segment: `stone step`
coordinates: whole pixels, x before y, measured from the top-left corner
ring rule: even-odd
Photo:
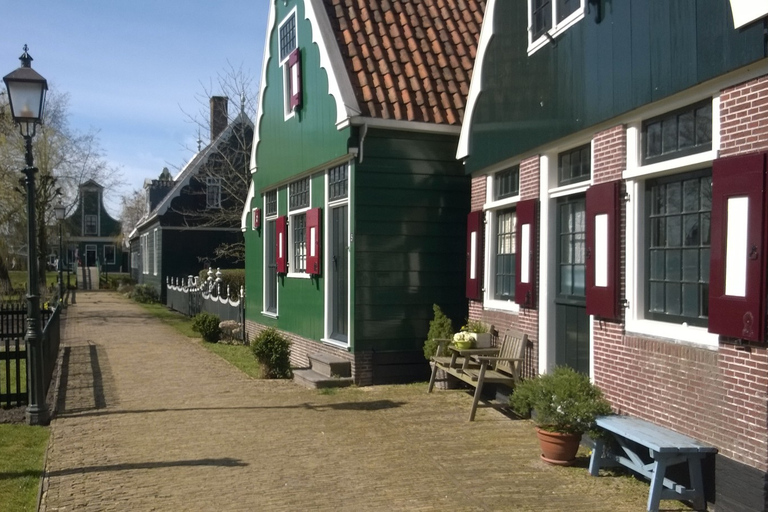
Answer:
[[[332,355],[320,353],[313,354],[308,354],[311,369],[323,376],[330,378],[333,377],[339,377],[344,378],[351,377],[351,362]]]
[[[319,373],[311,369],[298,369],[293,371],[293,381],[298,384],[311,389],[316,389],[342,387],[346,387],[353,384],[353,379],[350,377],[330,377]]]

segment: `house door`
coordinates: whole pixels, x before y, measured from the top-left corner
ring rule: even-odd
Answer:
[[[343,342],[348,342],[348,255],[349,250],[348,239],[348,205],[345,204],[331,209],[330,230],[330,278],[331,282],[330,299],[330,318],[331,338]]]
[[[86,266],[91,267],[96,266],[97,250],[95,245],[86,245]]]
[[[586,287],[586,244],[585,235],[586,225],[585,196],[581,194],[559,199],[557,206],[557,227],[558,231],[557,248],[557,292],[555,298],[556,327],[555,358],[556,364],[569,366],[582,373],[589,374],[590,360],[589,317],[586,313],[585,291]]]

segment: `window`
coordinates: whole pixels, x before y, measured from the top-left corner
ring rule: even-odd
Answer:
[[[494,298],[500,300],[514,300],[515,296],[515,265],[516,249],[515,245],[516,223],[516,215],[513,209],[509,209],[498,212],[496,219],[495,267],[495,275]]]
[[[499,200],[519,195],[519,164],[509,169],[497,173],[494,177],[494,192],[493,196],[494,200]]]
[[[642,122],[642,164],[644,165],[710,150],[712,146],[712,102],[710,98],[704,101],[664,115]]]
[[[206,177],[206,208],[213,209],[221,208],[221,177]]]
[[[586,297],[586,205],[584,195],[573,195],[558,199],[558,238],[557,245],[559,253],[558,264],[558,295],[562,298]]]
[[[306,273],[306,256],[307,252],[306,241],[306,213],[310,204],[310,179],[308,177],[295,181],[289,185],[289,258],[289,268],[291,273]]]
[[[159,233],[158,229],[154,229],[153,252],[153,275],[157,276],[158,272],[160,249]]]
[[[141,244],[142,268],[142,274],[149,274],[149,257],[148,238],[148,234],[144,234],[140,236]]]
[[[277,190],[273,190],[265,193],[265,217],[272,217],[277,215]]]
[[[646,184],[646,211],[648,224],[646,228],[646,271],[647,275],[646,310],[648,318],[679,323],[686,322],[692,325],[706,326],[708,314],[709,265],[710,255],[710,215],[712,207],[712,187],[711,168],[703,171],[650,180]]]
[[[84,222],[84,235],[98,235],[97,228],[97,215],[85,215]]]
[[[301,54],[297,42],[297,32],[296,11],[294,8],[279,26],[279,57],[280,65],[283,71],[284,107],[284,115],[286,120],[292,117],[295,110],[299,109],[302,101],[301,86]]]
[[[115,245],[105,245],[103,249],[104,259],[104,264],[115,264]]]
[[[348,193],[348,178],[347,163],[328,170],[328,184],[329,188],[328,197],[329,202],[346,198]]]
[[[529,55],[549,42],[584,17],[585,9],[585,0],[529,0],[529,42],[528,51]]]
[[[591,144],[586,145],[558,154],[558,186],[562,186],[584,181],[589,180],[591,176]]]
[[[296,13],[294,9],[282,23],[279,28],[280,60],[281,64],[285,62],[292,51],[297,48],[296,27]]]

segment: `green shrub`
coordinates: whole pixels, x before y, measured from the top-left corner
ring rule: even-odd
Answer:
[[[515,413],[523,417],[529,417],[534,410],[535,414],[534,421],[541,430],[566,433],[580,433],[596,430],[595,421],[597,416],[612,414],[611,406],[603,396],[601,390],[591,383],[588,376],[577,372],[569,367],[559,366],[549,373],[524,381],[517,385],[509,401],[510,405]]]
[[[425,358],[429,360],[436,352],[438,345],[437,339],[452,339],[454,332],[451,320],[445,315],[437,304],[433,304],[434,319],[430,321],[427,339],[424,343],[423,349]]]
[[[291,378],[292,374],[290,366],[290,343],[288,339],[273,328],[268,328],[258,334],[256,338],[251,342],[251,348],[254,355],[261,365],[262,377],[267,379],[280,378]]]
[[[216,315],[207,312],[203,312],[193,316],[192,329],[200,334],[205,342],[216,343],[220,339],[221,331],[219,326],[220,318]]]
[[[136,285],[130,293],[130,298],[137,302],[142,303],[155,303],[159,302],[159,295],[156,289],[150,285],[144,284],[139,284],[141,285]]]

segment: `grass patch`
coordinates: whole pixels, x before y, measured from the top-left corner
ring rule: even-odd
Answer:
[[[241,345],[227,345],[215,343],[200,342],[202,346],[230,363],[252,378],[260,378],[261,374],[259,365],[249,347]],[[180,313],[170,310],[165,306],[159,303],[149,304],[137,303],[148,312],[166,324],[172,327],[181,334],[190,338],[200,339],[200,335],[192,329],[192,319]]]
[[[0,366],[0,390],[11,393],[26,392],[26,360],[16,361],[10,361],[10,390],[6,390],[6,366],[4,360]],[[17,391],[16,382],[16,365],[19,364],[19,372],[21,389]]]
[[[25,511],[35,511],[37,507],[37,495],[39,484],[43,471],[44,455],[49,436],[49,430],[44,427],[0,424],[0,500],[4,510]]]

